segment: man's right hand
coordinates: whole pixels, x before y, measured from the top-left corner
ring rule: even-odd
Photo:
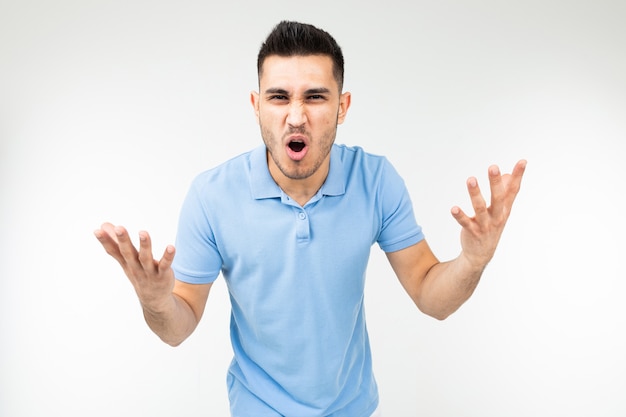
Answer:
[[[175,248],[169,244],[159,262],[153,258],[150,236],[146,231],[139,232],[139,251],[135,248],[126,229],[121,226],[115,226],[110,223],[104,223],[94,234],[109,255],[116,259],[123,269],[133,286],[145,311],[154,314],[158,314],[166,310],[172,301],[172,294],[175,282],[174,274],[171,266],[175,253]]]
[[[139,232],[139,251],[134,247],[125,228],[108,223],[104,223],[94,234],[103,246],[108,254],[118,261],[132,284],[139,298],[147,324],[163,341],[173,346],[177,346],[192,333],[201,319],[212,284],[191,284],[176,280],[171,266],[175,253],[175,248],[169,244],[159,262],[153,258],[150,237],[147,232]]]

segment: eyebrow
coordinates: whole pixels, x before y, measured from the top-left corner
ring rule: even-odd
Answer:
[[[304,93],[304,95],[325,94],[327,94],[331,91],[327,88],[323,87],[318,87],[320,88],[315,88],[307,89]],[[276,94],[289,96],[289,94],[287,90],[280,88],[267,88],[269,89],[265,90],[265,94]]]
[[[265,94],[275,94],[284,95],[288,95],[288,92],[285,90],[281,88],[267,88],[269,89],[265,90]]]
[[[319,87],[321,88],[317,88],[309,89],[305,91],[305,95],[318,94],[326,94],[330,93],[330,90],[329,89],[324,87]]]

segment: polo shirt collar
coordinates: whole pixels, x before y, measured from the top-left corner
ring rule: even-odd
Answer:
[[[330,166],[328,175],[320,190],[323,195],[334,196],[344,195],[345,191],[345,182],[343,162],[341,153],[339,147],[334,144],[331,149]]]
[[[281,189],[272,178],[268,168],[267,162],[266,149],[265,145],[262,145],[252,150],[250,154],[250,180],[252,196],[256,199],[277,198],[281,198]]]
[[[250,181],[252,194],[255,199],[280,198],[283,193],[270,174],[267,163],[266,148],[264,144],[250,151],[250,170],[251,176]],[[325,181],[320,190],[321,195],[337,196],[345,194],[345,179],[343,175],[343,162],[341,158],[341,154],[337,146],[333,145],[331,149],[331,153],[329,173]]]

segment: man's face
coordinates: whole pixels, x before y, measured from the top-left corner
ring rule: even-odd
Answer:
[[[330,57],[321,55],[284,57],[270,56],[264,61],[259,81],[259,93],[253,92],[251,98],[264,142],[269,152],[268,164],[274,179],[280,182],[276,175],[285,177],[291,180],[303,180],[314,177],[316,173],[326,177],[329,164],[329,154],[336,135],[337,125],[343,122],[350,102],[350,93],[340,94],[337,83],[333,75],[333,63]]]

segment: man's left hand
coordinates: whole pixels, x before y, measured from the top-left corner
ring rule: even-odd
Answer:
[[[462,227],[461,236],[462,254],[470,263],[478,269],[484,268],[493,256],[500,238],[510,214],[513,203],[519,191],[526,164],[526,160],[520,160],[515,166],[511,174],[501,175],[500,170],[495,164],[488,168],[491,196],[491,203],[488,207],[482,195],[476,178],[472,177],[467,180],[467,185],[473,208],[475,213],[474,217],[470,217],[457,206],[451,209],[452,215]]]

